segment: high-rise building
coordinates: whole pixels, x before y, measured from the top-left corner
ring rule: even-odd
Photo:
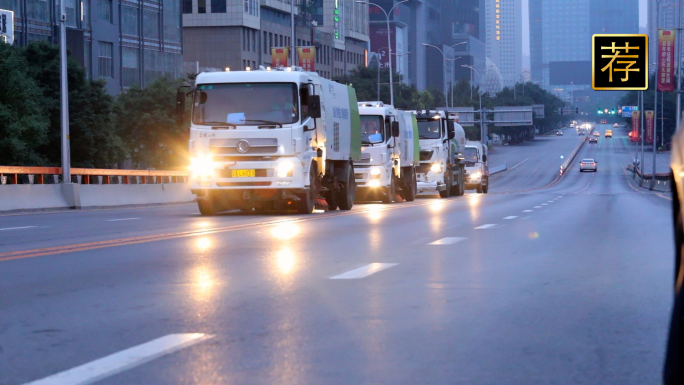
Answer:
[[[638,0],[529,0],[530,12],[530,60],[532,80],[558,95],[569,99],[571,94],[575,96],[584,94],[575,91],[591,89],[592,34],[635,34],[639,32]]]
[[[516,83],[521,81],[522,67],[522,0],[485,0],[485,34],[486,54],[497,67],[502,77],[504,86],[512,86]]]
[[[182,76],[182,50],[180,0],[144,0],[133,2],[114,0],[65,0],[67,19],[66,44],[71,55],[85,67],[88,77],[106,80],[106,90],[113,95],[131,86],[145,86],[161,75],[176,77]],[[23,46],[34,41],[44,40],[59,45],[59,20],[55,10],[59,8],[59,0],[0,0],[0,9],[13,10],[15,18],[14,45]]]
[[[183,0],[183,37],[186,48],[184,58],[187,70],[199,70],[231,68],[242,69],[247,67],[268,66],[272,64],[271,48],[311,46],[316,46],[315,70],[324,77],[331,78],[342,76],[363,63],[369,39],[368,22],[368,6],[351,0],[324,1],[320,0],[295,1],[296,28],[295,41],[291,41],[291,6],[288,0]]]
[[[454,16],[450,21],[452,25],[445,26],[444,30],[451,33],[449,45],[459,44],[453,48],[455,49],[453,65],[454,77],[454,82],[458,82],[461,79],[467,79],[474,85],[480,85],[480,77],[474,75],[472,69],[461,67],[464,65],[472,66],[480,71],[486,70],[485,27],[485,0],[463,0],[451,2],[450,14]]]

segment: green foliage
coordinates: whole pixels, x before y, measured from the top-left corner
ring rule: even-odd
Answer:
[[[67,63],[69,96],[69,120],[71,159],[72,167],[97,167],[104,168],[113,167],[116,162],[121,161],[125,152],[121,142],[115,133],[112,123],[112,108],[113,98],[105,92],[103,81],[87,80],[83,68],[70,56]],[[39,149],[47,159],[47,164],[59,166],[61,157],[61,121],[60,84],[59,67],[60,69],[59,47],[45,42],[35,42],[20,50],[26,61],[26,71],[35,81],[41,89],[40,102],[44,109],[49,120],[48,142]]]
[[[19,50],[5,43],[0,43],[0,164],[5,165],[35,166],[46,165],[46,158],[40,153],[39,148],[47,142],[49,124],[42,101],[42,92],[36,83],[26,71],[27,67],[26,61]]]
[[[175,119],[176,90],[182,84],[182,80],[173,80],[162,76],[143,89],[135,87],[130,89],[119,96],[115,109],[115,123],[118,133],[129,150],[129,155],[133,162],[137,163],[141,166],[151,167],[159,169],[179,167],[187,163],[187,148],[188,138],[187,129],[181,129]],[[187,128],[187,124],[180,125]]]

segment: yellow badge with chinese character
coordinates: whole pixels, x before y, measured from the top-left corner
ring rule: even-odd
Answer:
[[[648,77],[649,73],[648,64],[648,36],[644,34],[595,34],[592,38],[592,89],[597,90],[648,90]]]

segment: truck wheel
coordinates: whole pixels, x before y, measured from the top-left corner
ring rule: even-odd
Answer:
[[[355,182],[354,175],[353,167],[350,166],[348,170],[347,177],[342,186],[339,192],[335,193],[334,197],[337,204],[340,210],[351,210],[355,198],[356,186]]]
[[[312,164],[309,174],[310,181],[309,182],[310,188],[297,196],[301,199],[297,203],[297,210],[299,214],[309,214],[313,213],[315,206],[318,193],[317,184],[317,171],[316,167]]]
[[[417,186],[415,170],[412,170],[406,182],[404,188],[405,190],[404,199],[409,202],[414,201],[416,196]]]
[[[464,174],[461,172],[459,175],[459,183],[457,191],[456,196],[463,196],[465,193],[465,185]]]
[[[330,193],[326,195],[326,201],[328,205],[328,210],[330,211],[334,211],[338,209],[338,206],[336,198],[336,193],[331,191]]]
[[[202,216],[212,216],[216,215],[217,211],[216,205],[210,195],[209,196],[197,200],[199,209]]]
[[[451,188],[453,183],[452,181],[453,177],[450,173],[446,175],[445,174],[445,178],[444,182],[446,186],[445,190],[441,191],[439,191],[439,194],[441,198],[447,198],[450,196]]]
[[[489,181],[487,179],[487,184],[485,185],[483,185],[483,193],[486,194],[488,193],[488,185]]]

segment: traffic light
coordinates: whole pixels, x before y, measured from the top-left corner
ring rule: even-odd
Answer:
[[[579,114],[579,109],[580,108],[576,107],[575,112],[577,114]]]
[[[598,109],[597,112],[597,114],[603,114],[604,113],[602,109]]]
[[[561,107],[559,110],[560,115],[563,115],[564,111],[563,107],[562,109]]]

